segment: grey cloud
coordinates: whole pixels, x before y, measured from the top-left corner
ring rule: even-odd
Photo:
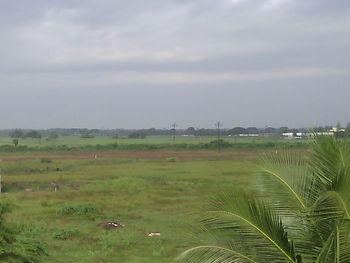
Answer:
[[[263,125],[262,118],[271,125],[307,125],[317,118],[319,123],[329,122],[338,118],[345,122],[345,113],[338,117],[333,115],[344,110],[342,98],[350,94],[346,87],[350,68],[350,38],[350,2],[341,0],[334,1],[322,0],[297,1],[287,0],[155,0],[147,1],[95,0],[57,1],[32,0],[21,3],[6,1],[0,2],[0,32],[2,39],[0,46],[0,89],[7,102],[0,106],[3,116],[12,103],[16,108],[6,126],[18,127],[22,126],[97,126],[103,123],[121,127],[162,126],[166,125],[160,109],[169,105],[177,106],[169,97],[179,100],[183,106],[181,116],[172,110],[167,110],[167,115],[189,125],[192,120],[201,120],[197,125],[211,125],[212,120],[222,118],[227,124],[231,118],[241,125]],[[275,101],[286,99],[281,93],[297,89],[304,93],[295,97],[296,108],[305,114],[297,118],[291,102],[288,108],[276,112],[262,104],[274,105]],[[255,104],[239,116],[234,113],[244,105],[238,101],[234,101],[241,107],[232,107],[229,103],[231,97],[250,97]],[[323,91],[316,96],[322,106],[331,100],[333,106],[325,113],[317,115],[321,106],[316,106],[315,97],[316,90]],[[211,111],[205,109],[205,103],[216,97]],[[119,123],[111,118],[113,112],[118,112]],[[126,97],[121,101],[115,102],[121,95]],[[336,93],[329,92],[330,88],[337,89]],[[259,87],[270,87],[261,92]],[[218,88],[221,95],[215,96]]]

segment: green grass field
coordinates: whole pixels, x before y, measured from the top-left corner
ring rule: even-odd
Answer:
[[[96,144],[105,145],[114,143],[123,144],[172,144],[172,136],[149,136],[144,139],[132,139],[125,137],[121,137],[117,139],[113,139],[112,136],[97,136],[93,138],[82,138],[79,136],[60,136],[59,138],[51,140],[44,136],[41,140],[37,139],[28,138],[24,139],[19,139],[19,145],[25,146],[41,146],[64,145],[70,146],[93,145],[98,145]],[[255,137],[230,137],[226,136],[220,138],[230,143],[255,143],[280,142],[295,143],[295,140],[286,140],[273,138]],[[183,136],[177,136],[175,142],[178,144],[185,143],[189,144],[208,143],[214,140],[217,140],[217,137],[203,136],[199,137]],[[0,137],[0,145],[13,144],[13,138],[9,137]]]
[[[112,262],[160,262],[173,262],[175,257],[187,247],[191,246],[189,235],[190,225],[197,220],[205,209],[210,196],[224,188],[238,187],[242,189],[248,187],[254,177],[259,152],[247,149],[235,150],[218,151],[211,150],[155,151],[109,152],[76,152],[70,153],[66,152],[42,153],[38,152],[14,153],[2,153],[0,166],[2,170],[3,190],[1,201],[13,203],[13,211],[6,217],[10,222],[24,228],[27,234],[40,240],[46,244],[49,256],[43,262],[89,262],[93,263]],[[107,222],[118,222],[125,226],[106,230],[100,225]],[[161,236],[147,236],[152,232],[160,232]],[[72,138],[63,138],[66,144]],[[95,138],[102,141],[107,138]]]

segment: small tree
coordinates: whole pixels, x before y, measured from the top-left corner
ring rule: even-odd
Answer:
[[[244,128],[242,127],[236,127],[232,129],[230,131],[229,129],[229,134],[233,135],[246,134],[249,132]]]
[[[187,127],[186,133],[189,135],[195,135],[196,133],[196,129],[193,127],[189,127],[188,129]]]
[[[10,137],[15,138],[22,138],[24,136],[24,132],[22,130],[18,129],[14,130],[14,131],[10,133]]]
[[[40,139],[42,137],[41,133],[40,133],[37,131],[33,130],[28,132],[24,135],[26,138],[33,138]]]
[[[259,130],[255,127],[248,127],[246,130],[248,134],[259,134]]]
[[[17,147],[19,143],[19,139],[13,139],[12,141],[14,145],[15,149]]]
[[[284,127],[280,127],[278,130],[278,133],[281,134],[285,133],[289,131],[289,128],[285,126],[282,126]]]

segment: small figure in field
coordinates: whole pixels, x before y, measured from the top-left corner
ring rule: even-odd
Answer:
[[[97,159],[98,158],[96,154],[94,155],[94,159]]]
[[[51,185],[52,190],[55,192],[57,192],[59,189],[59,187],[57,183],[56,182],[52,182]]]

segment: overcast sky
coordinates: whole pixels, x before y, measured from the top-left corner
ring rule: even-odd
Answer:
[[[180,128],[195,127],[213,127],[215,122],[219,120],[228,128],[239,126],[274,126],[305,127],[350,122],[350,0],[344,0],[116,0],[42,0],[10,1],[0,0],[0,128],[42,128],[65,127],[110,128],[170,128],[171,123],[176,122]]]

